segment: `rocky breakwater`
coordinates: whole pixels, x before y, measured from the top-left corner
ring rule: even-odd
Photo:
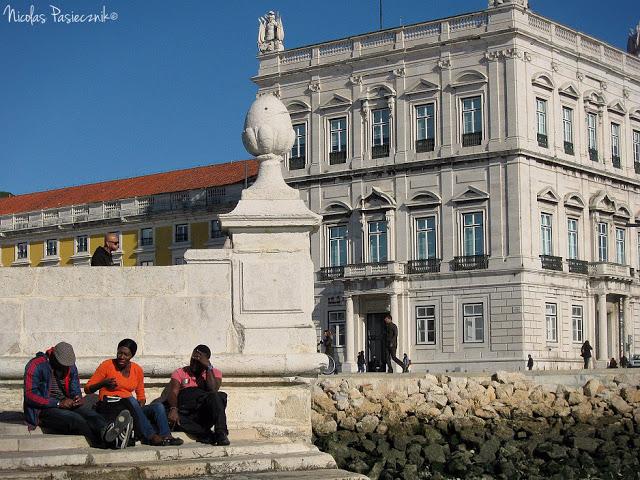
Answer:
[[[312,421],[315,445],[333,455],[340,467],[368,475],[371,479],[447,479],[452,478],[549,479],[621,478],[636,479],[640,470],[640,374],[627,374],[594,376],[581,386],[569,387],[578,377],[559,385],[536,384],[524,374],[499,372],[490,377],[435,376],[365,375],[326,379],[320,377],[314,387]]]

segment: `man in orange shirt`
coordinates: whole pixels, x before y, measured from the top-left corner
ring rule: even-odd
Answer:
[[[171,376],[167,401],[169,411],[168,418],[170,424],[196,437],[199,441],[216,445],[229,445],[228,433],[225,410],[227,401],[227,394],[219,391],[222,381],[222,375],[221,371],[213,367],[210,361],[211,351],[206,345],[198,345],[192,353],[189,365],[175,370]],[[214,426],[215,433],[211,433]]]

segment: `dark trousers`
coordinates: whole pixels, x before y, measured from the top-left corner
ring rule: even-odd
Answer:
[[[216,433],[221,433],[228,434],[225,409],[227,402],[227,394],[223,392],[211,392],[195,387],[181,390],[178,396],[178,411],[180,418],[180,429],[194,436],[200,440],[209,440],[212,434],[210,430],[214,427]]]
[[[396,357],[396,352],[397,346],[391,345],[386,347],[386,356],[387,372],[393,372],[393,367],[391,361],[392,360],[401,367],[402,367],[404,372],[404,367],[403,363],[400,359]]]
[[[134,397],[123,398],[116,402],[99,401],[96,405],[96,410],[104,416],[108,422],[113,422],[121,410],[129,410],[134,421],[134,429],[136,438],[144,442],[148,442],[151,436],[157,433],[164,437],[170,435],[170,432],[165,410],[162,404],[153,404],[142,407]]]
[[[584,369],[588,369],[589,363],[591,357],[584,357]]]
[[[87,405],[84,405],[78,408],[72,409],[50,408],[41,410],[39,417],[40,426],[45,429],[57,434],[82,435],[86,437],[92,446],[102,446],[102,432],[107,423],[104,417]]]

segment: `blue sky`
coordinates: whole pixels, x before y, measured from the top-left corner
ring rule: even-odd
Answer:
[[[257,18],[271,8],[282,13],[286,35],[285,46],[290,48],[378,29],[378,0],[324,0],[320,2],[303,2],[299,0],[237,0],[233,2],[206,0],[50,0],[44,1],[0,0],[0,77],[0,189],[16,194],[247,158],[240,139],[245,114],[257,91],[250,79],[257,71],[256,48]],[[609,3],[595,0],[529,0],[533,11],[625,49],[628,30],[640,20],[639,0],[621,0]],[[487,0],[384,0],[384,28],[413,23],[486,8]],[[104,5],[107,13],[116,12],[119,18],[104,24],[54,24],[50,4],[60,9],[60,13],[99,13]],[[7,7],[28,14],[31,5],[47,19],[45,24],[16,23],[8,20]]]

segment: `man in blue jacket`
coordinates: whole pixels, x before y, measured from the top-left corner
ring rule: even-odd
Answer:
[[[112,442],[121,434],[126,432],[132,422],[129,412],[125,411],[120,413],[115,423],[108,424],[104,418],[87,405],[82,397],[77,368],[75,364],[75,354],[71,345],[65,342],[61,342],[44,353],[40,352],[26,364],[24,379],[24,417],[29,429],[33,430],[39,425],[52,433],[84,435],[93,446],[103,446]]]

